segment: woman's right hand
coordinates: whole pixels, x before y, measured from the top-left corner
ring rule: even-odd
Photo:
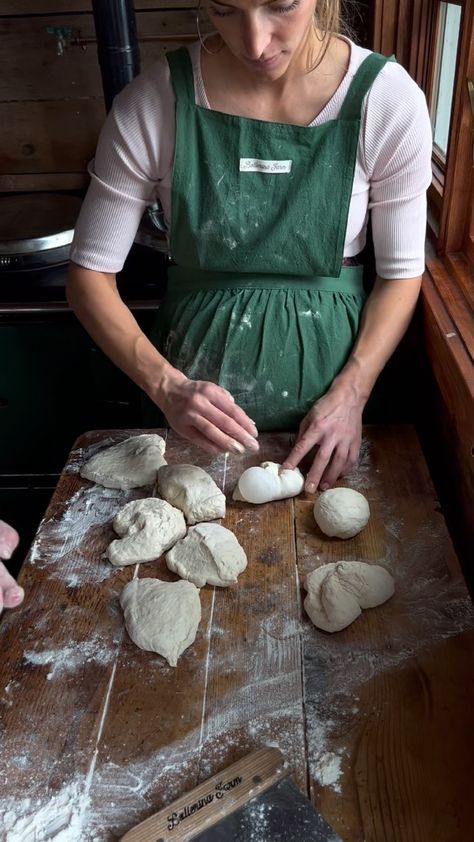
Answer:
[[[158,395],[150,395],[164,413],[171,428],[180,435],[198,445],[208,452],[215,453],[230,451],[241,454],[246,450],[259,451],[259,446],[257,440],[258,432],[254,423],[235,402],[231,394],[225,389],[211,382],[188,379],[184,374],[172,368],[162,376]]]

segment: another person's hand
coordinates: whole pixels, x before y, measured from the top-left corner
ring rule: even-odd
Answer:
[[[305,417],[301,423],[296,441],[290,453],[283,463],[282,468],[294,469],[316,445],[316,453],[305,481],[305,490],[310,493],[314,493],[318,487],[323,491],[333,486],[339,477],[350,470],[358,462],[362,431],[362,405],[348,397],[347,392],[333,386],[330,391],[320,398]]]
[[[4,607],[11,608],[18,606],[22,602],[24,595],[24,591],[15,581],[2,562],[0,560],[0,615]],[[7,559],[11,557],[18,543],[19,537],[16,531],[3,521],[0,520],[0,558]]]
[[[160,396],[157,402],[164,413],[171,428],[184,437],[211,453],[231,451],[242,454],[245,450],[259,451],[259,446],[256,439],[258,432],[254,423],[235,402],[233,397],[226,389],[207,381],[191,380],[173,368],[169,374],[164,376],[160,384]]]

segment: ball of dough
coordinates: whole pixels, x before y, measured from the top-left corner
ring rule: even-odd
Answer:
[[[304,587],[308,592],[304,602],[305,609],[315,626],[329,632],[337,632],[351,624],[361,613],[362,609],[372,608],[383,603],[394,594],[394,580],[387,570],[379,565],[350,561],[341,561],[323,565],[310,573],[306,578]]]
[[[320,494],[314,505],[313,511],[315,520],[322,532],[331,537],[347,539],[357,535],[366,525],[370,516],[370,511],[368,501],[361,493],[349,488],[332,488]]]
[[[157,498],[145,498],[127,503],[118,513],[113,522],[114,530],[121,538],[111,542],[104,555],[114,566],[123,566],[131,564],[148,562],[158,558],[176,542],[186,534],[186,523],[182,512],[175,508],[165,501]]]
[[[89,459],[80,469],[80,476],[108,488],[114,488],[126,490],[154,483],[158,468],[167,464],[163,456],[165,449],[165,440],[157,434],[143,434],[138,436],[131,437],[117,444],[102,450]]]
[[[285,469],[280,472],[280,464],[268,461],[258,466],[251,467],[243,472],[234,491],[233,499],[258,504],[283,499],[297,495],[302,491],[304,484],[304,478],[298,468],[291,470]]]
[[[190,581],[198,587],[203,587],[206,583],[215,586],[227,586],[237,582],[237,576],[247,567],[247,557],[233,532],[218,524],[212,523],[201,523],[196,526],[190,527],[187,536],[176,543],[166,555],[166,562],[169,569],[177,574],[182,578]]]
[[[125,624],[129,635],[135,644],[142,649],[156,652],[164,657],[171,666],[175,667],[182,652],[194,642],[201,617],[201,607],[198,589],[190,582],[182,580],[172,583],[164,582],[157,579],[145,578],[132,580],[123,589],[120,596],[120,601],[124,614]]]

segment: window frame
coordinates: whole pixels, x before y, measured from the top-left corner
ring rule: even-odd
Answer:
[[[427,249],[427,267],[436,257],[444,263],[450,287],[456,286],[455,297],[443,281],[444,273],[436,273],[440,284],[439,291],[458,327],[468,331],[467,344],[471,346],[474,329],[474,119],[467,84],[467,78],[474,80],[474,0],[444,0],[462,7],[459,44],[454,83],[449,136],[445,163],[434,148],[432,157],[433,177],[428,193],[428,236],[434,250]],[[396,57],[424,91],[430,107],[434,90],[437,56],[436,49],[441,0],[373,0],[370,38],[373,49],[386,55],[394,53]],[[464,310],[465,315],[461,325],[459,318],[459,310]]]
[[[473,119],[466,79],[474,79],[474,0],[448,0],[462,8],[458,54],[454,85],[450,132],[445,164],[434,151],[433,160],[433,182],[428,192],[430,231],[432,239],[436,241],[437,255],[462,251],[473,261],[472,251],[474,244],[466,242],[468,223],[462,224],[467,217],[472,196],[466,186],[466,172],[470,170],[472,183],[472,143]],[[386,54],[394,53],[400,62],[425,92],[429,104],[432,100],[437,58],[435,47],[439,22],[440,0],[374,0],[371,23],[371,39],[373,49]]]

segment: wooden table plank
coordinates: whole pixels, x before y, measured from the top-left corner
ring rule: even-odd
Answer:
[[[295,778],[302,789],[306,791],[307,777],[305,756],[301,672],[299,587],[297,583],[295,560],[293,500],[254,507],[232,501],[232,493],[243,469],[256,461],[254,455],[245,458],[229,456],[226,476],[227,512],[224,524],[234,532],[248,554],[248,566],[235,588],[215,589],[214,615],[209,663],[203,743],[201,778],[209,776],[218,765],[223,767],[263,744],[278,746],[295,772]],[[262,443],[259,460],[283,461],[289,450],[289,435],[276,435]]]
[[[311,499],[296,502],[297,554],[301,580],[318,565],[341,559],[379,561],[395,576],[396,594],[387,604],[366,612],[349,628],[333,636],[316,629],[304,618],[303,654],[308,758],[313,802],[346,842],[423,842],[434,839],[447,842],[469,837],[474,821],[473,803],[466,793],[474,772],[474,730],[469,727],[474,696],[472,679],[474,612],[412,427],[369,428],[365,428],[361,465],[339,484],[355,488],[366,495],[371,505],[371,519],[363,532],[348,541],[326,538],[314,524]]]

